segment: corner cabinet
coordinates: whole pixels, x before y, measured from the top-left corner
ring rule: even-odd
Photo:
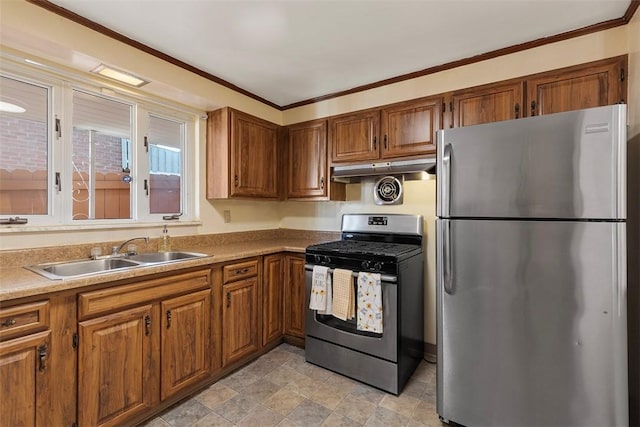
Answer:
[[[359,112],[336,116],[329,118],[329,138],[331,145],[331,158],[333,163],[383,160],[404,157],[422,156],[436,153],[436,131],[442,127],[442,109],[443,97],[437,96],[389,105],[381,109],[367,110]]]
[[[78,422],[80,426],[122,425],[143,416],[164,400],[210,377],[210,351],[211,291],[209,283],[210,270],[203,270],[81,293],[78,297],[79,334],[78,373]]]
[[[305,256],[296,254],[285,254],[284,289],[285,321],[285,335],[290,337],[297,338],[297,342],[302,344],[305,337],[306,296],[305,279]]]
[[[327,120],[316,120],[288,126],[285,146],[287,163],[283,167],[286,171],[286,177],[285,182],[286,186],[285,193],[287,199],[304,200],[345,200],[346,193],[344,184],[332,182],[330,178],[327,143]]]
[[[284,270],[285,258],[282,254],[266,255],[263,262],[262,299],[263,314],[262,317],[262,348],[283,338],[284,327],[283,311],[284,285]]]
[[[278,195],[278,142],[279,126],[269,122],[231,108],[226,107],[208,113],[207,130],[207,186],[206,190],[208,199],[246,198],[267,198],[276,199]]]

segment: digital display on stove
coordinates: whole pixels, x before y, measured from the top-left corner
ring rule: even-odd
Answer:
[[[384,216],[370,216],[368,219],[368,225],[381,225],[385,226],[387,225],[388,217]]]

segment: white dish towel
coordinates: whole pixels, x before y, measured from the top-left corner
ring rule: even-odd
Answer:
[[[358,307],[357,314],[357,329],[359,330],[377,333],[383,333],[383,314],[382,295],[381,276],[377,273],[360,272],[358,275],[358,284],[357,303]]]
[[[312,276],[312,285],[310,297],[309,308],[313,310],[317,310],[322,314],[331,314],[329,313],[324,313],[331,308],[328,298],[331,292],[331,280],[328,267],[315,265],[313,269]]]

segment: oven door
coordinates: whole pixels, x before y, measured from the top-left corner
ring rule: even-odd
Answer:
[[[331,315],[318,314],[315,310],[308,309],[312,283],[312,265],[306,265],[305,279],[306,287],[306,335],[393,362],[397,362],[398,349],[397,322],[397,277],[382,275],[383,321],[383,334],[357,330],[356,325],[356,317],[349,321],[343,321]],[[352,286],[357,286],[356,279]],[[357,277],[357,271],[353,275]],[[354,294],[357,295],[357,288]]]

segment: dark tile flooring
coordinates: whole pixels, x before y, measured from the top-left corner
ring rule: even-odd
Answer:
[[[287,344],[282,344],[245,367],[222,379],[193,397],[175,406],[144,424],[145,427],[264,426],[438,426],[444,426],[439,421],[435,408],[436,390],[435,365],[422,361],[399,397],[395,396],[305,362],[304,350]]]

